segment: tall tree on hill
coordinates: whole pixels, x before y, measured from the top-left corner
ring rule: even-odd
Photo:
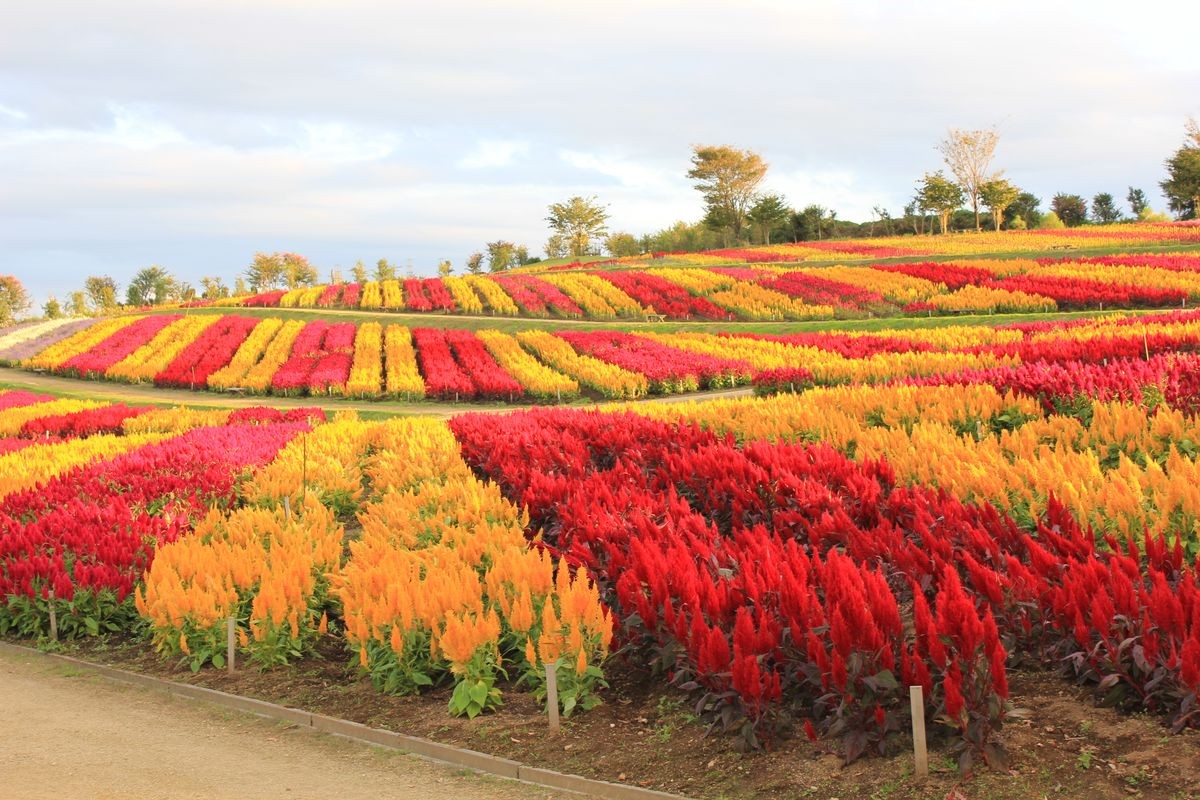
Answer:
[[[608,236],[605,241],[605,248],[612,257],[619,257],[636,256],[642,252],[638,239],[628,232],[617,232]]]
[[[1019,227],[1036,228],[1041,220],[1041,213],[1039,209],[1041,201],[1038,197],[1029,192],[1021,192],[1009,207],[1004,211],[1004,222],[1009,227]],[[1021,222],[1017,223],[1018,218]]]
[[[245,276],[251,290],[256,293],[268,291],[279,288],[284,282],[286,277],[285,266],[279,253],[272,253],[256,252],[252,263],[246,270]]]
[[[1001,172],[991,173],[989,169],[999,137],[998,133],[993,129],[977,130],[952,129],[938,147],[948,168],[957,180],[966,197],[970,199],[975,218],[975,229],[980,231],[980,192],[983,184],[1000,176]]]
[[[396,266],[390,264],[386,258],[382,258],[377,261],[374,279],[381,282],[387,280],[395,280],[397,275],[396,270]]]
[[[439,277],[444,278],[449,277],[453,272],[453,266],[451,261],[447,259],[444,259],[438,262],[437,271]]]
[[[1093,197],[1091,205],[1091,214],[1094,221],[1100,224],[1110,224],[1120,219],[1120,213],[1117,208],[1114,197],[1111,193],[1098,193]]]
[[[9,324],[22,316],[29,310],[31,303],[28,293],[21,282],[14,275],[0,275],[0,326]]]
[[[202,297],[207,300],[212,300],[225,298],[229,297],[229,289],[220,277],[212,276],[201,277],[201,285],[203,290]]]
[[[85,279],[84,290],[95,312],[100,313],[109,313],[117,308],[117,295],[118,287],[115,281],[109,276],[90,276]]]
[[[1159,184],[1168,200],[1168,207],[1181,220],[1197,219],[1200,214],[1200,124],[1194,119],[1189,119],[1186,128],[1186,136],[1184,144],[1165,162],[1168,177]]]
[[[1076,194],[1058,193],[1052,198],[1051,205],[1052,210],[1067,228],[1081,225],[1087,221],[1087,205],[1083,197]]]
[[[127,288],[126,297],[127,304],[133,306],[148,306],[161,305],[177,297],[179,286],[177,280],[166,270],[157,264],[137,271]]]
[[[949,218],[954,211],[963,205],[964,195],[962,188],[957,184],[950,180],[940,170],[934,173],[926,173],[918,187],[917,195],[920,206],[938,214],[942,235],[947,234]]]
[[[764,194],[757,197],[747,214],[747,218],[751,225],[758,231],[761,243],[770,245],[773,232],[786,227],[792,213],[783,197],[777,194]]]
[[[483,253],[476,251],[469,255],[466,260],[465,265],[466,271],[471,274],[476,275],[481,274],[483,270],[483,264],[484,258]]]
[[[43,307],[43,316],[47,319],[58,319],[63,317],[64,313],[60,303],[54,295],[50,295]]]
[[[295,253],[286,252],[278,254],[283,264],[285,282],[289,289],[307,286],[313,286],[317,283],[319,276],[317,269],[311,265],[306,257]]]
[[[1006,180],[997,178],[983,183],[980,187],[980,198],[982,202],[989,210],[993,218],[996,232],[1000,230],[1005,210],[1018,198],[1021,191]]]
[[[1131,209],[1132,215],[1135,219],[1140,217],[1149,206],[1144,190],[1130,186],[1126,197]]]
[[[361,260],[357,260],[351,271],[355,283],[362,284],[367,282],[368,278],[367,268]]]
[[[87,294],[84,290],[74,290],[69,295],[66,310],[68,315],[75,317],[87,316],[89,312]]]
[[[516,244],[503,240],[498,240],[493,242],[487,243],[486,247],[488,254],[488,267],[490,272],[503,272],[516,264]]]
[[[704,198],[707,211],[706,215],[711,227],[729,227],[735,239],[740,239],[747,220],[747,215],[756,198],[759,186],[767,173],[769,166],[760,155],[749,150],[741,150],[728,146],[698,146],[693,146],[692,167],[687,174]]]
[[[602,238],[607,232],[607,221],[609,217],[606,207],[598,203],[595,197],[574,196],[563,202],[554,203],[549,206],[546,220],[554,234],[561,237],[565,243],[569,254],[576,258],[591,254],[594,250],[593,243]]]

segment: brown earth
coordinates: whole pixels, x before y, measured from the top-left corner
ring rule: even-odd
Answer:
[[[528,693],[506,687],[504,708],[473,721],[451,718],[445,709],[449,693],[444,687],[417,698],[378,695],[367,681],[358,678],[335,639],[327,637],[318,654],[287,669],[262,672],[248,668],[232,675],[209,668],[196,674],[153,653],[144,641],[122,638],[90,640],[67,645],[67,652],[85,659],[292,706],[519,760],[528,764],[703,798],[833,798],[989,800],[1084,797],[1095,800],[1136,797],[1175,800],[1200,799],[1200,731],[1171,737],[1159,719],[1093,707],[1085,692],[1049,673],[1016,671],[1011,677],[1013,703],[1025,716],[1006,725],[1002,738],[1012,757],[1007,770],[984,769],[965,779],[955,770],[949,739],[931,732],[931,779],[923,785],[912,779],[911,739],[899,736],[890,755],[868,757],[844,768],[830,743],[810,743],[802,737],[785,740],[768,753],[738,754],[727,736],[705,734],[705,726],[691,718],[689,704],[657,680],[612,661],[607,668],[612,684],[601,707],[565,721],[561,735],[550,736],[544,718]]]
[[[94,677],[51,662],[0,653],[0,705],[5,723],[0,739],[0,800],[135,798],[203,798],[207,800],[265,798],[364,800],[429,800],[435,798],[527,800],[566,797],[549,790],[452,769],[395,752],[321,734]]]

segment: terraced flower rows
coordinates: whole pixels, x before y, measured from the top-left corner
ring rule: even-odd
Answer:
[[[507,332],[409,328],[403,326],[217,316],[128,316],[97,321],[31,352],[23,349],[42,336],[22,327],[0,335],[0,349],[22,348],[21,366],[74,376],[218,391],[234,388],[251,393],[375,398],[565,402],[579,397],[625,399],[736,386],[753,382],[764,391],[856,382],[988,383],[1069,401],[1070,393],[1135,400],[1146,392],[1175,397],[1190,391],[1200,330],[1200,310],[995,327],[956,326],[863,333],[833,332],[777,335],[721,333],[634,333],[613,331]]]
[[[642,318],[650,313],[681,320],[817,320],[963,313],[1030,312],[1108,308],[1166,308],[1200,301],[1200,257],[1180,255],[1134,254],[1112,257],[948,261],[863,265],[852,262],[879,258],[914,257],[1046,249],[1070,243],[1092,246],[1200,242],[1200,228],[1186,225],[1148,225],[1047,235],[1043,232],[967,235],[936,241],[936,252],[911,245],[912,237],[897,239],[895,244],[815,243],[670,256],[615,259],[595,265],[568,265],[569,270],[529,268],[516,273],[307,287],[215,301],[216,306],[331,308],[605,320]],[[803,262],[818,257],[850,264],[833,267],[803,267]]]

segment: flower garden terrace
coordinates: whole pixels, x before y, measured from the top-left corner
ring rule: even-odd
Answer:
[[[638,320],[656,316],[674,320],[747,321],[778,320],[823,320],[967,313],[1044,312],[1058,310],[1175,307],[1200,300],[1200,259],[1190,251],[1091,256],[1045,254],[1080,243],[1115,246],[1157,243],[1160,248],[1200,246],[1200,228],[1184,225],[1138,225],[1115,228],[1075,230],[1049,236],[1043,232],[966,235],[934,240],[929,248],[913,247],[911,237],[898,238],[895,243],[831,242],[633,258],[542,268],[530,267],[508,273],[321,285],[194,303],[207,306],[327,309],[576,320]],[[818,254],[829,264],[804,266]],[[1012,258],[1023,250],[1042,257]],[[1004,250],[1005,259],[981,257]],[[868,263],[891,258],[893,263]]]
[[[546,664],[557,671],[563,712],[581,714],[605,700],[605,675],[616,659],[654,666],[662,691],[691,698],[705,718],[753,747],[794,735],[832,742],[847,760],[889,748],[909,723],[908,685],[922,685],[935,736],[970,763],[1001,761],[1013,669],[1058,669],[1110,704],[1150,714],[1171,731],[1200,726],[1195,701],[1200,684],[1200,474],[1200,424],[1185,379],[1169,390],[1097,393],[1086,405],[987,381],[824,386],[770,397],[594,410],[554,409],[375,422],[305,410],[170,411],[7,392],[0,401],[0,633],[44,637],[52,605],[62,637],[145,629],[148,646],[197,670],[224,665],[226,619],[236,620],[239,656],[267,670],[283,670],[323,642],[337,647],[382,694],[414,694],[447,685],[450,713],[473,716],[491,711],[512,691],[543,695]]]
[[[595,330],[518,331],[411,328],[402,325],[211,314],[163,314],[34,323],[0,331],[0,361],[34,371],[147,386],[137,396],[153,401],[153,386],[265,395],[467,402],[560,403],[578,400],[624,400],[754,384],[759,391],[798,391],[811,386],[897,382],[936,384],[987,383],[1053,404],[1158,396],[1187,403],[1200,339],[1200,310],[1124,315],[988,327],[956,325],[891,330],[764,334]]]

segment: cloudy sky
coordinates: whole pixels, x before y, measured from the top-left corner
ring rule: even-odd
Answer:
[[[1002,135],[996,161],[1015,182],[1046,199],[1056,191],[1124,194],[1128,184],[1144,187],[1158,208],[1162,159],[1181,142],[1186,116],[1200,114],[1200,58],[1194,44],[1194,4],[1106,2],[802,2],[795,0],[588,2],[369,2],[357,0],[149,0],[145,2],[41,0],[7,7],[0,28],[0,273],[15,273],[40,297],[75,288],[87,274],[110,274],[123,283],[140,267],[158,262],[188,280],[214,274],[231,279],[258,249],[302,251],[322,268],[384,257],[429,275],[440,257],[459,263],[483,242],[502,237],[542,248],[546,204],[576,194],[595,194],[610,207],[613,228],[641,233],[701,215],[699,197],[686,180],[690,144],[728,143],[760,151],[772,165],[766,185],[796,205],[820,202],[846,219],[866,219],[877,204],[899,213],[917,176],[940,165],[933,146],[948,127],[996,127]]]

